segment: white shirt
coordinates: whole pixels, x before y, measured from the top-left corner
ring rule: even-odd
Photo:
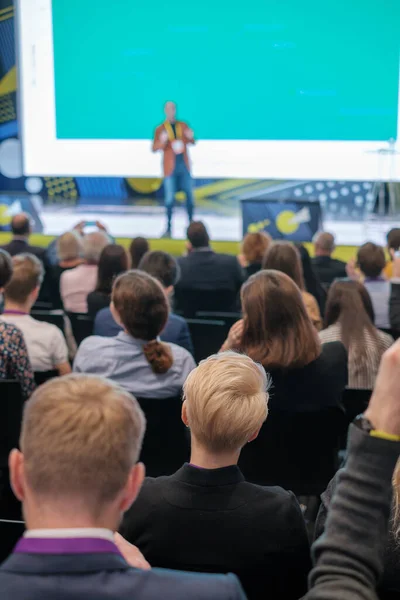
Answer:
[[[24,337],[27,348],[30,361],[34,371],[47,371],[55,369],[57,366],[68,361],[68,351],[66,341],[63,334],[58,327],[52,324],[36,320],[29,315],[4,314],[0,317],[2,321],[13,324],[20,329]]]
[[[94,538],[105,539],[114,542],[114,535],[111,530],[104,528],[60,528],[58,529],[32,529],[24,532],[24,537],[27,538]]]

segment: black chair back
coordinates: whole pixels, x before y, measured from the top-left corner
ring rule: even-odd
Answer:
[[[278,485],[291,490],[298,496],[319,496],[325,489],[338,467],[339,438],[344,417],[342,409],[334,407],[312,412],[295,413],[271,412],[261,429],[258,438],[243,448],[240,456],[239,465],[247,481],[263,485]]]
[[[368,406],[372,391],[367,389],[352,389],[348,388],[343,391],[342,398],[342,403],[345,413],[345,419],[341,435],[340,444],[341,449],[345,449],[347,445],[347,435],[349,426],[356,416],[364,412]]]
[[[219,320],[224,321],[228,330],[234,325],[237,321],[242,319],[242,314],[237,312],[214,312],[200,311],[196,313],[196,318],[200,319]]]
[[[36,372],[34,374],[34,378],[37,386],[38,386],[55,377],[56,377],[60,376],[57,370],[48,370],[50,371]]]
[[[180,396],[166,399],[137,399],[145,415],[147,423],[140,459],[145,464],[147,476],[155,477],[172,474],[182,466],[189,458],[189,441],[186,429],[181,419],[182,400]]]
[[[237,310],[237,295],[234,291],[222,289],[220,290],[180,289],[179,286],[175,288],[174,297],[174,306],[177,312],[188,318],[194,318],[197,312],[202,311],[214,312],[223,311],[227,312]]]
[[[0,563],[7,559],[12,552],[17,542],[22,537],[25,530],[25,523],[20,520],[8,520],[0,518]]]
[[[188,324],[193,344],[195,360],[198,362],[219,351],[226,338],[227,332],[227,327],[224,321],[220,320],[192,319],[186,319]]]
[[[15,380],[0,380],[0,467],[7,467],[8,463],[8,456],[11,450],[18,446],[22,417],[23,405],[24,403],[19,382]]]
[[[70,320],[73,334],[76,342],[78,346],[84,339],[92,335],[93,335],[94,319],[87,314],[82,313],[78,313],[68,312],[67,314]]]
[[[64,333],[64,314],[62,310],[35,310],[37,309],[31,311],[31,316],[37,320],[46,322],[55,325]]]

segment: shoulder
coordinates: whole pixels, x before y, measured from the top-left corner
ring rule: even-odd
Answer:
[[[338,340],[339,341],[329,341],[323,344],[320,359],[328,363],[332,363],[334,365],[339,365],[343,363],[347,364],[347,352],[345,347],[342,342]]]
[[[194,365],[195,366],[194,360],[192,355],[189,352],[189,351],[184,348],[183,347],[173,343],[168,343],[171,349],[174,358],[174,362],[180,364],[178,363],[183,363],[188,361]]]
[[[104,308],[103,308],[98,311],[95,318],[95,321],[102,321],[110,319],[113,319],[110,308],[108,307]]]
[[[4,321],[0,321],[0,330],[1,340],[2,346],[7,339],[9,343],[13,343],[17,345],[21,345],[24,344],[24,340],[23,335],[20,329],[18,329],[14,324],[8,323]]]
[[[197,600],[205,600],[211,598],[214,600],[244,600],[245,596],[241,586],[236,576],[232,574],[224,575],[189,573],[155,568],[148,572],[142,570],[141,575],[145,581],[142,589],[144,598],[148,597],[150,599],[156,597],[162,592],[162,597],[167,600],[187,600],[189,597]],[[137,570],[130,571],[132,577],[137,577]]]
[[[174,324],[177,327],[183,328],[187,328],[188,326],[186,321],[182,316],[174,314],[175,313],[170,313],[169,318],[170,323]]]
[[[82,358],[83,355],[89,356],[95,361],[99,359],[98,351],[103,351],[108,348],[115,348],[115,338],[93,335],[84,339],[79,346],[77,353],[76,358]],[[96,354],[92,354],[95,349]]]
[[[319,332],[319,337],[322,343],[332,342],[341,340],[340,329],[335,325],[330,325],[330,326],[323,330]]]
[[[385,349],[389,348],[394,342],[394,340],[392,336],[380,330],[376,330],[382,347]]]

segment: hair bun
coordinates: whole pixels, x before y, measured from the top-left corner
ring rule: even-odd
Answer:
[[[173,363],[173,357],[171,349],[169,345],[158,341],[154,340],[147,343],[143,348],[144,353],[154,373],[158,374],[162,374],[167,372],[171,367]]]

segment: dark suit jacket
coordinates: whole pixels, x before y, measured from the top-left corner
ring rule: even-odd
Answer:
[[[245,275],[235,256],[216,253],[209,248],[190,252],[187,256],[178,258],[181,273],[179,281],[175,287],[175,310],[188,316],[187,305],[193,306],[192,317],[197,310],[235,311],[237,295],[245,278]],[[210,304],[202,300],[208,294],[214,296]]]
[[[233,572],[239,577],[249,599],[267,598],[283,600],[298,600],[307,591],[307,574],[311,566],[308,540],[304,521],[297,501],[293,494],[277,487],[262,487],[246,482],[237,465],[209,471],[186,464],[172,476],[146,479],[139,496],[123,521],[122,532],[127,539],[139,547],[152,565],[166,568],[219,573]]]
[[[1,247],[12,256],[24,253],[29,253],[35,255],[43,264],[45,270],[44,279],[40,291],[38,301],[51,302],[53,295],[53,285],[46,254],[46,248],[31,245],[23,239],[13,239],[12,241]]]
[[[170,313],[165,327],[160,336],[161,340],[167,342],[176,344],[186,349],[193,355],[194,351],[191,337],[189,329],[185,319],[177,315]],[[109,308],[100,309],[96,315],[94,325],[94,335],[106,337],[115,337],[122,329],[115,321]]]
[[[312,264],[315,271],[320,281],[325,287],[329,287],[335,279],[347,277],[346,268],[346,264],[342,261],[332,258],[328,256],[319,256],[312,259]]]
[[[233,575],[223,576],[196,575],[156,569],[149,571],[142,571],[130,567],[119,553],[100,551],[96,553],[14,553],[0,568],[0,596],[6,600],[83,600],[152,600],[159,598],[165,600],[210,600],[246,600],[238,580]],[[75,540],[81,545],[81,540]]]

